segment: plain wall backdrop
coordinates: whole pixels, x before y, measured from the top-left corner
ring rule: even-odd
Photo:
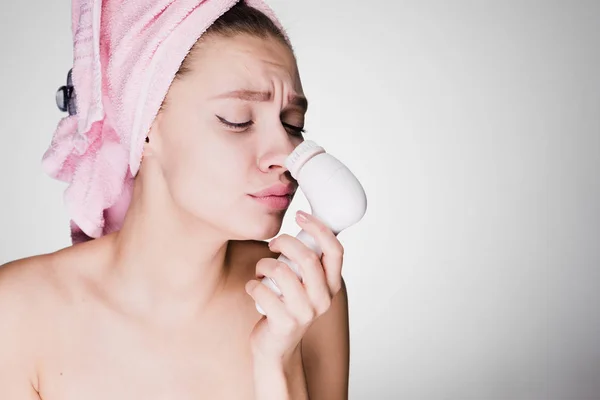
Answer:
[[[363,220],[338,236],[346,248],[343,274],[348,285],[351,323],[351,399],[457,400],[600,400],[600,68],[600,1],[390,1],[270,1],[293,41],[305,90],[310,103],[305,134],[348,165],[363,183],[368,195],[368,210]],[[61,198],[66,185],[43,174],[40,162],[62,113],[56,108],[54,96],[72,64],[70,1],[15,1],[0,11],[0,172],[2,192],[0,212],[0,263],[70,246],[67,214]],[[281,232],[295,233],[299,230],[292,217],[296,209],[307,209],[307,201],[300,195],[292,205]]]

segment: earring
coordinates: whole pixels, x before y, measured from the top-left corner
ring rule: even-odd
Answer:
[[[145,154],[147,149],[144,146],[144,149],[143,149],[141,157],[142,159],[143,160],[146,154]],[[150,137],[146,136],[145,141],[145,143],[149,143],[149,138]]]

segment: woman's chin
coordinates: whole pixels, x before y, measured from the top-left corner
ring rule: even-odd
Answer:
[[[266,240],[272,238],[278,234],[281,228],[283,220],[283,216],[270,215],[268,216],[262,216],[261,218],[257,218],[243,226],[241,230],[248,240]]]

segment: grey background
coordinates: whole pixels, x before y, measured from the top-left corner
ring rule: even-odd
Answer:
[[[269,2],[282,19],[295,45],[305,90],[310,102],[306,137],[315,140],[354,170],[369,194],[369,209],[364,220],[339,235],[346,249],[344,273],[350,296],[351,338],[351,399],[600,400],[600,178],[600,5],[598,1],[278,1]],[[44,175],[39,163],[61,114],[54,104],[54,92],[64,82],[72,61],[69,1],[13,2],[0,13],[0,53],[2,58],[0,80],[0,168],[2,199],[0,210],[0,263],[69,246],[67,217],[61,200],[65,185]],[[291,217],[284,222],[283,231],[293,233],[298,230]],[[299,196],[289,213],[308,206]]]

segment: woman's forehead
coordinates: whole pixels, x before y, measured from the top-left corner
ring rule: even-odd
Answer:
[[[203,43],[199,50],[199,54],[191,65],[192,70],[197,71],[199,79],[217,84],[229,83],[234,86],[241,84],[251,85],[255,84],[255,88],[250,85],[249,89],[260,90],[265,89],[263,80],[271,81],[275,78],[289,83],[298,93],[302,91],[301,83],[295,58],[290,48],[277,39],[269,37],[261,38],[248,35],[238,35],[234,37],[220,38]]]

